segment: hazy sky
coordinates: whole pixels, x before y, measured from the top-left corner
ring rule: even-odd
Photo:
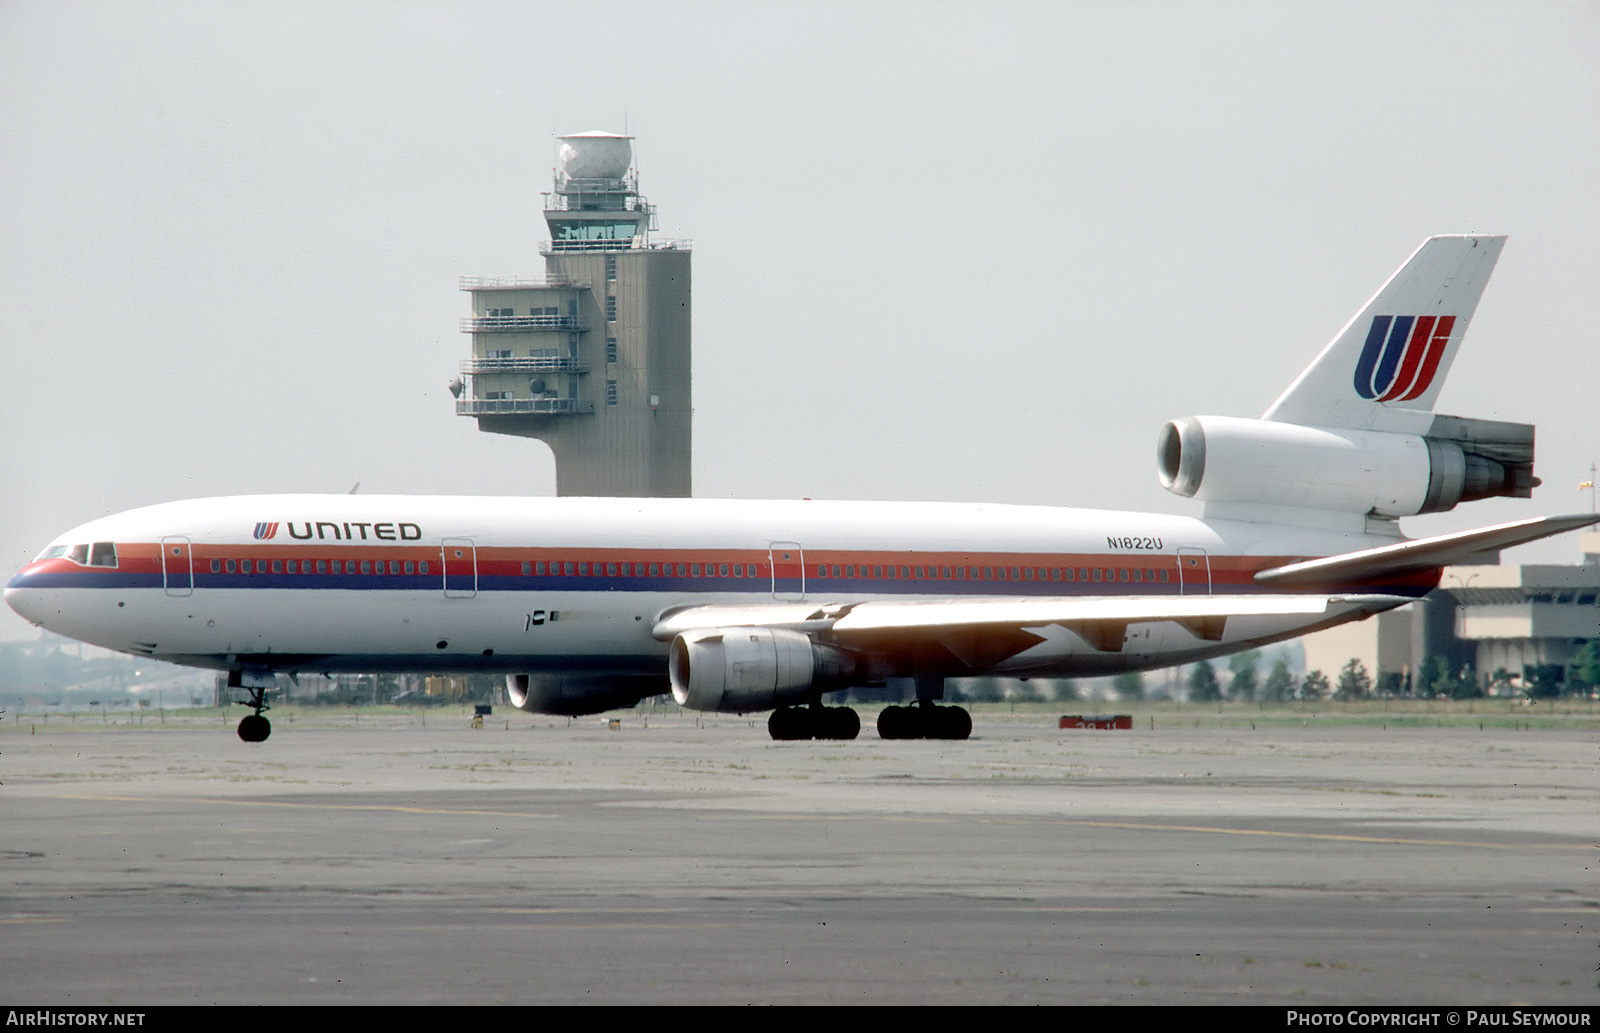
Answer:
[[[660,208],[661,234],[694,240],[695,491],[702,496],[960,499],[1198,512],[1156,482],[1153,442],[1163,420],[1196,413],[1257,415],[1426,235],[1498,231],[1511,237],[1440,403],[1440,411],[1539,424],[1535,499],[1479,503],[1405,525],[1414,534],[1589,507],[1576,487],[1600,453],[1600,6],[1588,2],[1174,3],[232,3],[0,1],[0,561],[6,577],[63,529],[109,512],[175,498],[268,491],[550,493],[554,468],[542,444],[481,433],[454,412],[446,386],[468,348],[459,275],[536,274],[556,134],[594,129],[632,131],[643,190]],[[1563,563],[1577,557],[1570,535],[1510,557]],[[33,637],[33,629],[0,607],[0,638]]]

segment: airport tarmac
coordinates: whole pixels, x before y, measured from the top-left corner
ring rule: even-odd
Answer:
[[[0,738],[0,1000],[27,1005],[537,1003],[668,1004],[1595,1004],[1600,953],[1598,737],[1594,730],[1299,726],[1250,729],[1138,723],[1132,731],[1058,731],[1049,717],[979,714],[969,741],[771,742],[759,720],[625,715],[617,731],[598,721],[496,716],[476,731],[455,710],[410,717],[287,720],[279,711],[268,743],[243,745],[229,723],[114,725],[6,722]]]

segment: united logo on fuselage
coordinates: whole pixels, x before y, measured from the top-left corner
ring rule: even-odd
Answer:
[[[1374,318],[1355,370],[1353,387],[1362,398],[1383,402],[1412,400],[1427,391],[1433,381],[1454,328],[1455,316],[1397,316],[1381,315]]]
[[[259,522],[255,524],[254,533],[254,538],[259,540],[264,539],[271,539],[276,535],[278,527],[278,522]]]

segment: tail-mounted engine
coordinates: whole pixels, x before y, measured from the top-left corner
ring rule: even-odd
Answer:
[[[799,631],[758,627],[731,627],[693,630],[679,635],[671,643],[669,672],[673,697],[681,705],[695,710],[743,713],[812,701],[821,692],[847,687],[856,665],[853,656],[843,649],[817,642]]]
[[[1450,510],[1461,502],[1498,496],[1527,498],[1539,481],[1533,476],[1534,428],[1530,425],[1444,416],[1433,417],[1426,435],[1314,427],[1272,421],[1198,415],[1169,422],[1162,429],[1157,447],[1160,481],[1169,491],[1211,503],[1254,503],[1395,517]]]

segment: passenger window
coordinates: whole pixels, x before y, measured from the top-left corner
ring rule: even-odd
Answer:
[[[236,572],[236,561],[233,559],[227,559],[225,565],[226,572],[231,574]]]
[[[405,561],[404,566],[404,573],[410,575],[414,573],[414,561]]]
[[[425,575],[429,573],[429,561],[420,561],[418,567],[420,573]]]
[[[212,573],[219,573],[221,568],[221,560],[213,558],[210,562],[210,569]]]
[[[718,574],[722,577],[727,577],[729,574],[729,568],[727,564],[723,563],[718,565]]]

